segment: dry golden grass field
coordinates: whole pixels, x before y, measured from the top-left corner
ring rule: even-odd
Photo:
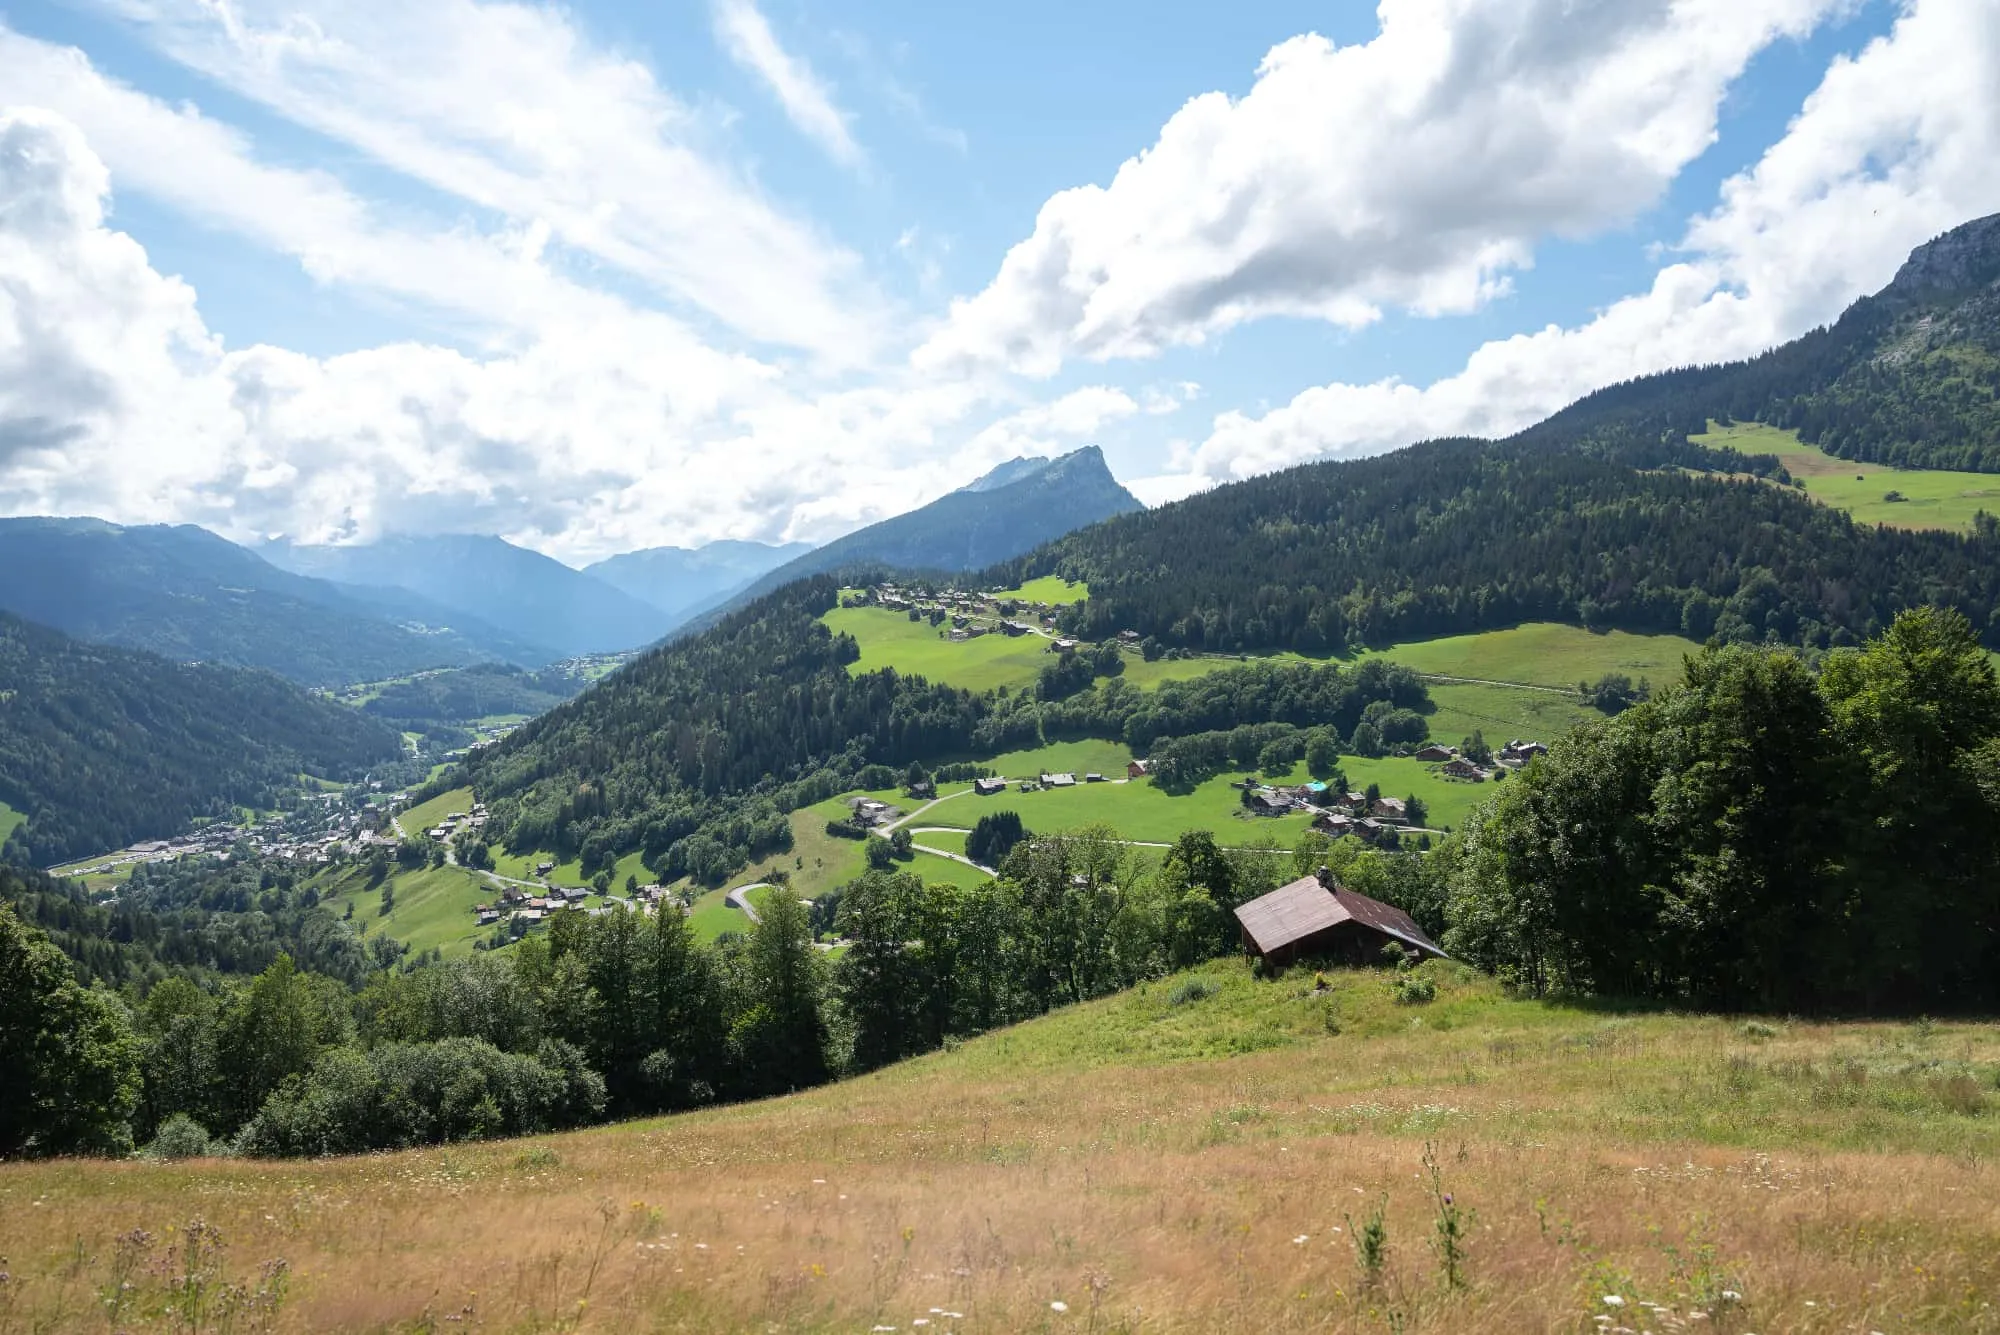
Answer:
[[[1504,998],[1491,983],[1442,965],[1435,1002],[1401,1006],[1378,972],[1256,980],[1231,962],[1068,1011],[861,1079],[765,1103],[565,1135],[324,1162],[59,1162],[0,1166],[0,1330],[575,1331],[1110,1332],[1975,1332],[2000,1330],[2000,1032],[1988,1024],[1832,1024],[1608,1013]],[[1371,1276],[1355,1243],[1379,1209],[1387,1248]],[[1456,1219],[1456,1284],[1439,1229]]]

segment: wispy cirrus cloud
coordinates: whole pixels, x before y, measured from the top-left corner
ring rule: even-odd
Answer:
[[[890,324],[887,305],[855,253],[770,199],[732,165],[705,118],[658,81],[646,64],[597,42],[566,12],[550,6],[472,0],[249,0],[99,0],[169,57],[228,89],[435,190],[525,227],[545,228],[552,246],[570,249],[755,342],[807,350],[833,364],[862,364],[880,352]]]
[[[864,155],[850,132],[848,118],[834,102],[832,92],[806,61],[784,49],[766,17],[752,0],[715,0],[711,13],[718,42],[733,61],[762,80],[797,129],[818,144],[837,161],[848,166],[860,166]]]

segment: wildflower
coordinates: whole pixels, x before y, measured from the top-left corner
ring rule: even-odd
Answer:
[[[1723,1290],[1720,1295],[1720,1299],[1726,1303],[1741,1302],[1742,1296],[1739,1292],[1732,1290]]]
[[[1066,1313],[1068,1309],[1067,1303],[1059,1300],[1050,1302],[1050,1309],[1054,1312],[1059,1314]]]
[[[1309,1235],[1302,1234],[1295,1237],[1293,1240],[1294,1245],[1303,1245],[1309,1241]]]
[[[1621,1307],[1625,1304],[1625,1300],[1622,1296],[1614,1294],[1603,1295],[1602,1301],[1606,1305],[1615,1308]]]

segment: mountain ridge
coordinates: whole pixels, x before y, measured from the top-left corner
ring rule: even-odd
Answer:
[[[403,593],[343,586],[282,570],[258,554],[195,525],[122,525],[87,517],[0,518],[0,567],[11,576],[0,584],[0,609],[87,641],[155,652],[172,659],[268,669],[308,685],[327,686],[398,676],[414,670],[491,660],[532,661],[543,651],[512,634]]]
[[[657,609],[606,583],[544,555],[487,534],[398,534],[351,546],[298,545],[282,541],[266,544],[259,552],[281,568],[344,585],[400,588],[463,615],[481,618],[500,617],[522,627],[521,635],[554,649],[553,658],[640,648],[665,633],[668,627]]]
[[[994,565],[1086,524],[1144,508],[1112,475],[1099,447],[1090,445],[1051,459],[1024,457],[1005,462],[976,480],[926,505],[847,534],[769,572],[720,605],[715,611],[735,609],[768,592],[805,577],[867,566],[963,573]],[[698,618],[690,628],[706,624]]]

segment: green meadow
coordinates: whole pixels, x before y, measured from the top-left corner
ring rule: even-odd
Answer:
[[[1039,635],[1008,636],[993,633],[960,643],[946,640],[943,627],[933,627],[926,620],[910,621],[905,613],[872,607],[831,609],[821,620],[835,632],[852,635],[861,647],[861,656],[849,669],[856,675],[885,668],[975,692],[1030,683],[1052,659],[1049,639]]]
[[[1087,583],[1066,581],[1058,576],[1043,576],[1011,589],[999,591],[999,597],[1059,606],[1083,602],[1087,599],[1089,591]]]
[[[489,935],[492,929],[477,927],[473,907],[496,900],[500,890],[470,870],[450,865],[395,873],[377,888],[367,888],[365,867],[356,865],[328,875],[321,889],[322,901],[342,916],[352,905],[352,924],[365,937],[386,933],[418,953],[437,948],[447,958],[471,955],[475,942]],[[393,889],[392,910],[384,916],[381,907],[384,889]]]
[[[1634,679],[1649,678],[1656,686],[1679,680],[1684,656],[1701,648],[1696,642],[1674,635],[1644,635],[1620,631],[1598,632],[1559,623],[1529,623],[1511,628],[1393,645],[1368,655],[1401,663],[1427,675],[1573,689],[1581,681],[1594,681],[1608,673],[1623,673]]]
[[[449,791],[400,813],[398,817],[405,832],[412,837],[434,827],[447,815],[468,813],[475,802],[473,791],[468,787]]]
[[[1690,438],[1694,443],[1713,447],[1730,446],[1747,453],[1775,454],[1811,498],[1849,513],[1858,521],[1910,529],[1928,528],[1970,532],[1977,512],[2000,513],[2000,475],[1942,470],[1911,470],[1841,459],[1799,440],[1795,432],[1752,423],[1712,426],[1708,432]],[[1892,492],[1904,499],[1888,500]]]
[[[4,846],[13,833],[26,819],[25,813],[17,811],[3,802],[0,802],[0,846]]]

